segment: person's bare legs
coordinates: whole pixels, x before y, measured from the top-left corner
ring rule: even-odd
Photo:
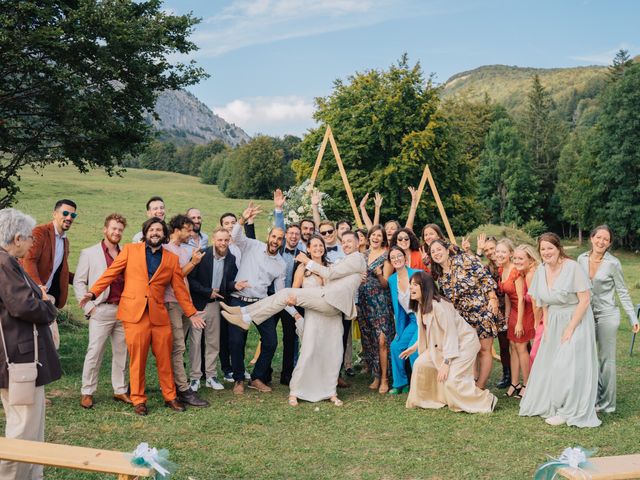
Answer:
[[[380,378],[379,393],[387,393],[389,390],[388,372],[389,350],[385,335],[381,334],[378,339],[378,343],[380,363],[380,372],[381,376]]]
[[[515,347],[517,355],[519,359],[520,368],[522,372],[522,383],[523,387],[522,390],[521,395],[524,395],[528,381],[529,376],[530,372],[530,357],[529,352],[527,348],[528,342],[522,343],[515,343]]]
[[[516,387],[519,385],[520,365],[520,361],[519,357],[517,353],[517,344],[514,342],[510,342],[509,348],[510,354],[511,381],[511,384]],[[515,392],[515,388],[509,385],[506,392],[507,396],[512,396]]]
[[[478,388],[484,389],[489,378],[492,367],[493,360],[492,358],[491,349],[494,339],[492,338],[484,338],[480,339],[480,351],[478,354],[479,363],[478,378],[476,384]]]

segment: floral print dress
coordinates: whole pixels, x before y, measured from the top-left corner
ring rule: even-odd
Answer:
[[[450,299],[456,309],[469,325],[475,328],[480,339],[493,338],[498,335],[498,317],[491,312],[489,305],[489,294],[496,291],[497,285],[491,275],[478,259],[465,253],[459,253],[450,256],[451,266],[449,272],[444,272],[438,280],[439,285],[443,295]]]
[[[364,359],[374,378],[381,378],[378,342],[380,335],[384,335],[388,345],[395,335],[395,327],[390,292],[388,288],[383,288],[375,273],[376,268],[383,266],[389,254],[385,252],[372,262],[367,268],[367,277],[365,283],[359,286],[357,311]],[[368,263],[370,251],[366,250],[364,255]]]

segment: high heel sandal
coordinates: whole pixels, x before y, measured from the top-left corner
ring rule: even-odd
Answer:
[[[373,381],[369,386],[369,389],[376,390],[380,387],[380,379],[376,377]]]
[[[337,397],[332,397],[330,398],[330,402],[334,404],[335,406],[339,407],[343,405],[343,401],[341,400],[336,396]]]
[[[505,393],[505,396],[518,399],[521,399],[520,392],[523,388],[521,384],[519,382],[516,386],[511,383],[509,387]],[[509,393],[509,389],[510,389],[513,388],[513,392]]]
[[[292,396],[291,395],[288,399],[288,404],[293,407],[298,406],[298,402],[296,397]]]

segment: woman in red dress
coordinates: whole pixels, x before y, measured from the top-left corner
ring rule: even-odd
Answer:
[[[524,278],[512,262],[514,247],[512,242],[508,239],[502,239],[496,245],[495,258],[499,268],[499,286],[505,295],[505,315],[507,319],[507,334],[510,344],[511,370],[511,384],[507,390],[506,395],[521,398],[528,381],[530,369],[528,342],[535,337],[535,330],[533,310],[531,302],[526,300],[526,283]],[[522,373],[522,384],[518,381]]]

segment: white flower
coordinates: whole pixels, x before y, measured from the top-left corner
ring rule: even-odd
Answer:
[[[298,207],[297,212],[301,214],[303,214],[305,210],[304,205],[303,207],[302,205]]]

